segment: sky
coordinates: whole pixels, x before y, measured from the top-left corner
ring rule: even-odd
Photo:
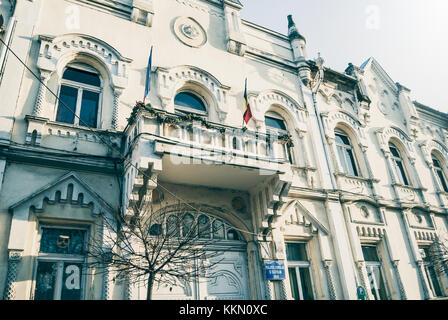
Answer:
[[[411,98],[434,109],[448,113],[448,0],[244,0],[240,0],[244,6],[241,15],[243,19],[287,35],[287,15],[292,14],[297,27],[307,41],[308,59],[315,59],[319,51],[324,59],[326,67],[343,72],[350,62],[359,66],[371,56],[378,61],[393,80],[411,89]]]

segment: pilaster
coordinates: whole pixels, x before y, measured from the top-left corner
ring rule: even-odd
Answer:
[[[223,3],[225,19],[225,23],[227,34],[227,48],[229,52],[240,56],[244,56],[246,49],[246,40],[244,34],[242,30],[242,25],[240,16],[240,12],[243,7],[239,1],[231,0],[224,0]]]
[[[15,300],[15,283],[17,279],[18,266],[22,258],[23,252],[22,250],[8,250],[8,265],[6,281],[5,286],[4,296],[4,300]]]

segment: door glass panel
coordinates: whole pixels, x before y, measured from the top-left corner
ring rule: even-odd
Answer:
[[[95,128],[97,127],[98,104],[99,100],[99,93],[86,90],[83,90],[81,107],[80,116],[81,120],[79,122],[79,126],[87,126]]]
[[[78,69],[71,68],[67,68],[63,75],[63,79],[65,79],[80,83],[86,84],[98,87],[101,85],[101,82],[97,74],[96,74],[86,71]]]
[[[86,230],[65,229],[47,228],[43,228],[41,241],[40,246],[40,252],[47,253],[70,254],[82,255],[83,253],[85,234]]]
[[[224,239],[225,237],[224,231],[224,227],[223,223],[217,220],[215,220],[212,225],[213,231],[213,239]]]
[[[300,300],[299,291],[296,272],[295,269],[296,268],[288,268],[289,276],[291,291],[292,296],[294,300]]]
[[[429,266],[425,269],[427,269],[427,276],[430,281],[431,288],[433,292],[433,295],[437,297],[443,296],[441,289],[439,285],[436,273],[433,266]]]
[[[54,300],[54,294],[56,278],[57,270],[57,262],[45,262],[39,261],[37,269],[36,285],[35,292],[35,300]]]
[[[348,171],[344,155],[344,149],[342,147],[338,146],[337,149],[340,163],[342,167],[344,172],[347,173],[348,173]]]
[[[306,300],[314,300],[312,290],[310,272],[309,268],[299,268],[302,290],[303,299]]]
[[[374,296],[375,300],[386,300],[387,298],[385,286],[380,267],[378,266],[368,266],[367,269],[372,295]]]
[[[61,85],[60,97],[59,95],[60,100],[56,117],[56,121],[66,123],[73,124],[76,110],[76,106],[78,93],[78,89],[72,87]],[[69,111],[67,107],[71,109]],[[61,101],[64,103],[62,105]]]
[[[349,174],[354,176],[358,176],[354,157],[353,153],[351,149],[345,149],[346,155],[347,155],[347,159],[349,170]]]
[[[377,252],[376,247],[372,246],[362,246],[362,250],[365,262],[366,261],[379,261],[379,258]]]
[[[286,243],[286,250],[287,260],[290,261],[306,261],[308,260],[305,243]]]
[[[81,284],[82,268],[82,264],[76,263],[65,262],[64,265],[62,284],[61,300],[81,300]]]

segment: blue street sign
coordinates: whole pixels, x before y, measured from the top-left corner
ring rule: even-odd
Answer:
[[[281,280],[285,279],[285,266],[283,261],[265,261],[264,266],[265,264],[266,275],[266,279],[269,280]]]
[[[358,286],[357,288],[357,292],[358,300],[366,300],[366,292],[364,287],[362,286]]]

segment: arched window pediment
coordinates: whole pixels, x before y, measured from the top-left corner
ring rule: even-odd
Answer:
[[[117,50],[107,43],[101,40],[91,36],[82,34],[67,34],[62,36],[54,37],[40,35],[39,39],[41,43],[37,65],[39,69],[52,72],[64,67],[77,56],[86,56],[92,58],[103,66],[107,71],[110,78],[112,86],[119,88],[125,88],[127,85],[128,72],[130,64],[132,60],[121,55]]]
[[[321,114],[323,118],[324,122],[325,129],[325,133],[327,137],[335,138],[334,132],[338,128],[342,129],[347,134],[348,134],[353,142],[355,141],[363,146],[367,146],[368,145],[365,139],[364,132],[363,133],[361,122],[355,118],[349,113],[343,110],[339,110],[339,111]]]
[[[224,121],[228,112],[228,97],[230,93],[230,87],[224,85],[215,77],[206,71],[193,66],[179,66],[168,69],[160,67],[156,69],[157,76],[158,92],[160,98],[164,109],[174,108],[176,94],[183,91],[192,91],[205,99],[206,104],[209,108],[208,112],[211,113],[212,109],[216,112],[220,121]]]
[[[264,116],[266,112],[273,111],[279,114],[286,122],[291,121],[291,127],[297,128],[304,132],[308,130],[306,125],[308,117],[307,110],[298,102],[286,94],[277,90],[268,90],[262,92],[259,94],[250,96],[250,100],[254,117],[257,122],[257,127],[261,127],[265,122]]]
[[[396,146],[402,149],[400,146],[404,146],[403,147],[407,154],[406,155],[412,158],[415,158],[414,153],[414,148],[412,144],[412,139],[404,132],[400,129],[396,127],[390,126],[392,127],[387,127],[376,131],[377,137],[379,141],[380,146],[382,150],[388,152],[389,150],[389,142],[394,141]],[[398,146],[397,144],[398,141]]]

